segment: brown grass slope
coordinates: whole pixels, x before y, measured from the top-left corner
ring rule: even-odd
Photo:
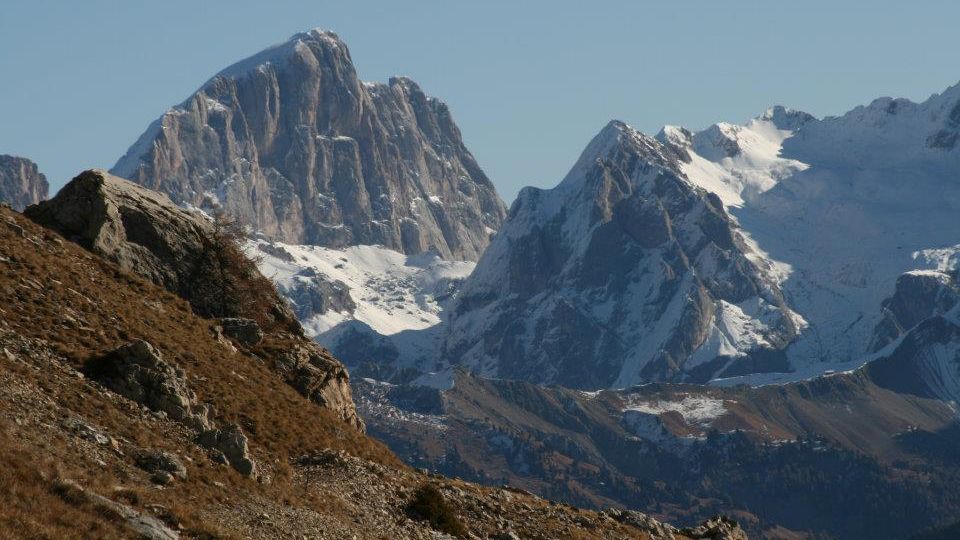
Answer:
[[[184,538],[432,538],[430,526],[409,519],[404,511],[415,490],[426,481],[436,485],[472,535],[484,537],[509,529],[529,538],[648,538],[645,532],[605,515],[553,504],[531,495],[481,487],[454,480],[428,476],[405,467],[384,445],[360,433],[285,384],[270,368],[271,341],[247,351],[216,340],[213,321],[197,317],[184,300],[87,252],[6,208],[0,210],[0,498],[0,538],[120,538],[137,536],[121,512],[97,499],[97,494],[122,504],[139,515],[156,517]],[[252,454],[262,470],[260,482],[245,478],[227,466],[216,464],[194,441],[194,434],[181,424],[153,413],[83,377],[84,363],[135,339],[147,340],[161,352],[165,360],[185,370],[187,382],[201,400],[213,404],[217,423],[238,423],[249,437]],[[188,477],[161,487],[150,482],[150,474],[135,466],[133,455],[146,448],[173,452],[186,466]]]

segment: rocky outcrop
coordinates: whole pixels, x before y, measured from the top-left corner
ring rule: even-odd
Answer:
[[[200,434],[198,438],[198,444],[218,453],[218,455],[242,475],[253,478],[258,478],[258,469],[257,465],[249,454],[248,439],[239,426],[233,424],[225,427],[207,430]]]
[[[134,460],[137,466],[153,475],[151,479],[158,484],[168,484],[175,478],[182,480],[187,479],[187,469],[176,455],[167,451],[151,449],[152,450],[140,450],[134,456]]]
[[[220,238],[217,226],[197,213],[178,208],[166,196],[104,172],[95,170],[82,173],[67,185],[51,200],[29,207],[25,214],[36,222],[56,230],[97,254],[117,263],[123,268],[143,276],[188,300],[198,314],[209,316],[225,311],[221,303],[225,293],[237,298],[229,303],[231,316],[218,319],[220,333],[245,347],[258,346],[268,329],[284,334],[285,345],[275,353],[283,357],[274,363],[282,368],[280,375],[315,402],[333,409],[338,416],[358,427],[363,425],[357,418],[351,398],[347,373],[340,362],[318,347],[316,353],[302,353],[313,347],[273,287],[239,251],[231,252],[229,241]],[[225,250],[231,270],[225,275],[218,271]],[[149,356],[146,344],[133,350]],[[224,276],[229,277],[234,286],[224,287]]]
[[[325,350],[314,342],[305,341],[294,344],[276,356],[275,368],[288,383],[309,399],[333,411],[343,420],[361,430],[365,426],[356,411],[353,400],[347,371],[341,363],[335,359]]]
[[[9,203],[16,211],[21,211],[28,206],[44,200],[48,194],[49,185],[45,176],[40,173],[36,164],[25,158],[6,155],[0,155],[0,202]]]
[[[276,241],[337,247],[358,244],[380,244],[412,255],[431,249],[448,258],[477,259],[488,243],[491,232],[499,227],[506,209],[465,145],[445,103],[425,95],[411,79],[393,77],[388,84],[370,84],[359,81],[346,45],[333,33],[313,29],[226,69],[207,82],[196,94],[155,121],[111,171],[169,195],[177,202],[204,208],[220,208]]]
[[[251,319],[233,317],[219,319],[219,324],[222,334],[234,340],[247,347],[253,346],[259,343],[264,337],[264,333],[256,322]]]
[[[85,369],[88,376],[98,381],[109,389],[154,411],[163,413],[196,429],[207,429],[211,424],[209,407],[198,402],[195,393],[188,387],[184,372],[163,360],[159,351],[146,341],[138,340],[123,346],[104,356],[88,362]]]
[[[692,539],[717,540],[747,540],[747,535],[736,521],[724,516],[717,516],[706,521],[698,526],[689,528],[681,529],[680,533]]]
[[[148,190],[133,183],[99,170],[88,170],[77,176],[52,199],[26,209],[25,214],[37,223],[53,229],[95,253],[118,264],[122,268],[142,276],[189,300],[198,280],[205,278],[196,272],[197,263],[202,256],[209,238],[213,237],[213,225],[199,214],[178,207],[163,194]],[[201,304],[199,311],[206,311]]]
[[[877,326],[871,347],[871,351],[878,351],[892,342],[909,330],[928,318],[944,314],[960,303],[960,279],[947,272],[930,270],[906,272],[897,279],[894,295],[882,303],[883,318]]]

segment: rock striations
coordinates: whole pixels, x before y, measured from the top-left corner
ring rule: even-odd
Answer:
[[[6,155],[0,155],[0,201],[8,203],[17,211],[21,211],[29,205],[39,202],[47,197],[49,186],[45,176],[40,173],[36,164],[25,158]]]
[[[175,202],[205,208],[220,208],[277,241],[338,247],[360,244],[380,244],[411,255],[432,249],[446,258],[477,260],[506,211],[493,186],[466,147],[445,103],[425,95],[414,81],[393,77],[388,84],[370,84],[359,80],[346,45],[333,33],[314,29],[242,61],[217,74],[181,105],[174,107],[153,123],[112,169],[113,173],[170,195]]]

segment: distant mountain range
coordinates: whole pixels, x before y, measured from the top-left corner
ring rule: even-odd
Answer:
[[[701,518],[716,510],[741,512],[755,534],[782,528],[854,538],[867,534],[903,536],[960,517],[960,503],[948,488],[960,473],[956,404],[960,391],[960,84],[919,103],[883,97],[838,117],[822,118],[776,105],[743,125],[719,123],[699,131],[668,125],[653,137],[613,120],[591,140],[570,172],[552,189],[525,188],[508,211],[465,145],[447,107],[404,77],[377,85],[359,81],[346,47],[333,33],[311,30],[228,68],[154,122],[111,171],[168,194],[180,205],[233,215],[253,230],[247,249],[289,302],[307,332],[350,367],[360,412],[373,431],[410,462],[486,482],[519,484],[553,497],[590,505],[626,504],[676,519]]]

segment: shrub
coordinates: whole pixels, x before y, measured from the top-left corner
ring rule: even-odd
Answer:
[[[458,537],[465,537],[467,533],[466,529],[438,489],[428,483],[420,486],[415,492],[411,500],[406,507],[406,514],[412,519],[420,521],[428,521],[433,529]]]
[[[242,244],[246,237],[244,228],[236,221],[219,212],[214,218],[212,235],[203,239],[203,248],[194,264],[193,276],[188,285],[187,297],[200,315],[210,317],[241,317],[254,319],[263,327],[273,321],[275,308],[280,300],[271,282],[257,270],[257,260],[249,258],[243,251]]]

